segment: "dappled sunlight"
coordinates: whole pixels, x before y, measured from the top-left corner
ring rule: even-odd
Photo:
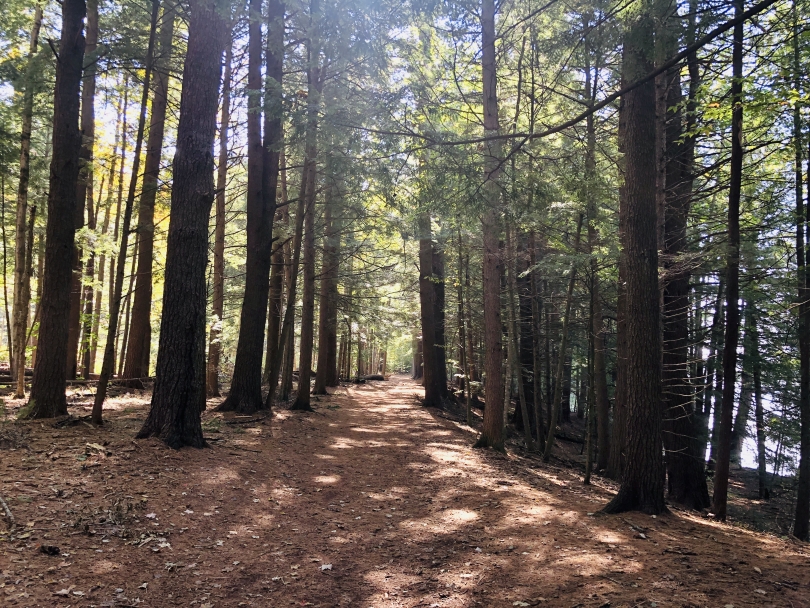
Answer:
[[[523,605],[572,606],[677,605],[719,606],[714,589],[733,580],[740,587],[761,588],[780,601],[793,587],[768,587],[763,579],[797,559],[781,540],[734,529],[690,513],[656,518],[633,513],[618,517],[591,516],[610,496],[598,482],[587,488],[573,471],[470,448],[470,437],[412,401],[412,391],[390,389],[386,392],[350,387],[338,408],[307,417],[287,414],[274,418],[271,426],[223,428],[209,450],[169,452],[150,439],[125,454],[141,459],[122,494],[147,496],[129,525],[138,527],[134,546],[114,537],[92,553],[92,567],[73,578],[101,577],[142,600],[184,592],[182,604],[281,606],[289,604],[323,606],[481,607]],[[130,567],[162,574],[143,590],[125,574]],[[76,482],[108,465],[117,455],[77,474]],[[66,537],[59,543],[69,553],[83,552]],[[82,495],[70,495],[68,508],[77,511]],[[31,504],[33,522],[39,514],[41,498]],[[373,413],[364,399],[373,399],[380,413]],[[731,580],[730,568],[748,574]],[[771,575],[791,582],[799,575]],[[691,567],[699,552],[702,567]],[[413,386],[401,380],[388,386]],[[709,566],[715,574],[707,579],[704,574]]]

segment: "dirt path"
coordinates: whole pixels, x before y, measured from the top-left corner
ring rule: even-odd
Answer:
[[[172,452],[155,441],[131,441],[147,409],[148,398],[123,397],[111,402],[108,425],[100,431],[83,424],[58,430],[45,423],[25,424],[18,449],[1,451],[0,490],[16,517],[18,529],[12,537],[0,535],[0,599],[14,606],[356,606],[361,607],[428,606],[690,606],[810,606],[810,564],[808,547],[752,533],[683,513],[653,519],[642,515],[592,517],[609,496],[604,487],[585,487],[572,471],[471,449],[473,432],[417,404],[418,385],[396,376],[387,382],[340,388],[334,396],[318,400],[315,414],[280,413],[274,419],[226,419],[207,411],[204,423],[213,448]],[[107,442],[108,456],[85,444]],[[42,545],[58,547],[55,556],[41,553]],[[87,405],[79,401],[72,411],[78,416]]]

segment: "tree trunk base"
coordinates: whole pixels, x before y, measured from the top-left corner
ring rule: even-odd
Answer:
[[[619,492],[600,512],[604,514],[617,514],[632,511],[637,511],[651,515],[657,515],[669,513],[662,496],[641,496],[636,492],[630,489],[626,486],[622,486]]]
[[[506,452],[505,448],[503,444],[495,444],[491,442],[489,438],[484,434],[482,434],[472,447],[475,449],[481,449],[490,448],[501,453],[505,453]]]
[[[241,392],[232,391],[228,396],[214,411],[219,412],[233,412],[241,414],[253,414],[258,411],[267,409],[266,405],[260,392],[256,395],[247,395]]]
[[[289,407],[290,411],[301,411],[312,412],[314,411],[308,401],[301,400],[300,398],[297,398],[290,408]]]

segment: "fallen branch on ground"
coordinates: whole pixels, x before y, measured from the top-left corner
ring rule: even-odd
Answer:
[[[16,525],[15,520],[12,513],[4,499],[0,495],[0,506],[2,506],[5,515],[9,522],[9,532],[14,532]]]

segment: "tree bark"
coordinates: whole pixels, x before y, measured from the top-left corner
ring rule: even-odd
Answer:
[[[523,372],[519,353],[520,349],[518,323],[515,310],[516,304],[517,281],[515,275],[517,271],[517,259],[512,228],[508,223],[506,229],[506,243],[508,255],[510,262],[507,277],[508,300],[507,304],[509,339],[509,359],[512,366],[512,372],[517,378],[519,404],[522,420],[524,439],[527,451],[532,451],[536,449],[532,438],[531,423],[524,386]]]
[[[437,241],[432,247],[432,269],[434,293],[434,320],[435,336],[434,341],[437,388],[442,399],[446,399],[448,395],[448,385],[446,347],[445,306],[445,261],[444,246],[442,242]]]
[[[648,81],[623,97],[620,112],[623,116],[624,182],[620,204],[624,221],[621,236],[621,255],[625,266],[626,300],[625,339],[626,373],[624,394],[626,413],[625,464],[619,493],[604,509],[607,514],[635,510],[655,515],[666,511],[664,499],[664,471],[662,453],[660,394],[661,388],[661,353],[656,194],[656,165],[653,153],[656,139],[655,84]],[[653,30],[650,16],[642,13],[630,22],[624,35],[622,81],[632,82],[652,71],[653,66],[648,54],[653,47]]]
[[[543,424],[542,398],[543,394],[541,376],[542,376],[541,343],[542,300],[540,297],[536,273],[533,269],[529,276],[530,280],[532,307],[532,330],[533,346],[532,361],[533,383],[533,404],[535,415],[535,429],[539,450],[545,451],[545,430]],[[531,230],[529,237],[530,265],[532,269],[537,265],[536,242],[535,232]]]
[[[421,213],[418,219],[419,245],[419,291],[422,341],[423,376],[425,389],[424,406],[442,407],[441,379],[439,373],[438,350],[436,339],[438,334],[436,314],[437,310],[434,274],[434,253],[431,230],[431,219],[429,213]]]
[[[567,354],[567,350],[573,293],[576,277],[576,261],[572,260],[569,269],[569,279],[566,297],[564,318],[561,333],[554,387],[554,394],[550,406],[550,417],[543,456],[543,461],[548,463],[553,448],[555,435],[563,394],[564,372]],[[577,227],[573,255],[575,256],[579,253],[580,237],[583,219],[583,214],[578,214]],[[569,401],[565,401],[565,408],[570,410]]]
[[[502,227],[501,191],[498,182],[500,167],[501,148],[497,141],[487,141],[484,153],[484,182],[482,189],[484,196],[484,208],[481,219],[483,238],[483,279],[486,400],[482,433],[476,443],[475,447],[490,447],[500,451],[504,450],[503,415],[504,411],[502,365],[503,361],[500,292],[502,265],[499,248],[499,238]],[[482,0],[481,16],[482,36],[482,68],[484,123],[485,135],[490,136],[499,134],[495,41],[495,0]]]
[[[163,148],[169,83],[169,68],[176,11],[176,5],[172,2],[164,4],[156,54],[153,61],[155,84],[151,107],[151,115],[142,182],[142,189],[138,211],[138,264],[135,281],[128,341],[123,376],[133,380],[131,386],[142,387],[141,379],[149,376],[149,365],[151,340],[152,288],[152,269],[154,253],[154,213]]]
[[[115,339],[118,329],[122,296],[131,219],[139,170],[141,150],[146,119],[146,113],[151,75],[153,67],[154,50],[159,4],[159,0],[153,0],[148,45],[140,112],[130,184],[121,225],[121,238],[119,254],[117,262],[113,296],[110,302],[110,311],[108,325],[108,333],[102,367],[97,386],[92,415],[93,424],[102,424],[102,410],[109,381],[112,377],[115,367]],[[137,239],[133,255],[137,255]],[[130,293],[132,290],[132,283],[130,283]]]
[[[798,99],[794,106],[795,181],[796,209],[796,241],[799,312],[798,336],[800,356],[800,451],[796,508],[794,520],[794,535],[802,541],[810,540],[810,301],[810,281],[807,275],[808,258],[804,234],[808,223],[807,217],[808,211],[803,205],[802,144],[801,107]],[[794,85],[797,91],[801,90],[802,78],[802,65],[800,51],[797,1],[793,1],[793,51]],[[810,195],[810,167],[808,173],[808,192]]]
[[[758,487],[758,495],[761,500],[768,496],[767,483],[766,456],[766,436],[762,398],[761,369],[761,362],[758,350],[752,352],[752,359],[751,363],[754,388],[755,418],[756,422]],[[751,322],[752,344],[759,345],[757,312],[753,305],[749,303],[749,313],[752,317]]]
[[[260,124],[261,114],[261,0],[251,0],[249,33],[248,104],[248,166],[246,283],[240,320],[240,329],[234,368],[229,395],[217,411],[234,411],[245,414],[250,414],[264,407],[261,391],[262,361],[268,304],[269,276],[271,267],[273,222],[276,210],[276,197],[282,129],[281,116],[281,93],[284,5],[276,0],[270,4],[269,20],[271,31],[267,47],[267,81],[264,144],[262,144]]]
[[[11,370],[18,369],[15,398],[20,399],[24,398],[25,345],[30,303],[30,273],[27,259],[32,253],[26,250],[26,220],[28,213],[28,191],[30,172],[30,146],[34,96],[35,58],[38,48],[38,41],[42,18],[42,10],[40,6],[36,6],[29,47],[28,65],[26,71],[24,97],[23,101],[20,155],[20,164],[17,198],[15,244],[14,296],[12,313],[13,325],[13,344],[9,345],[11,365]]]
[[[200,415],[205,407],[205,375],[206,265],[208,250],[208,225],[214,197],[214,173],[213,150],[216,129],[222,53],[228,36],[223,16],[228,10],[223,0],[191,0],[188,33],[188,48],[184,68],[176,151],[173,166],[172,210],[168,232],[163,311],[157,360],[155,384],[150,412],[137,437],[157,436],[175,449],[185,445],[202,448],[204,444]]]
[[[74,222],[65,220],[75,216],[81,137],[79,129],[79,94],[85,45],[83,26],[86,9],[84,0],[62,0],[62,32],[59,47],[54,93],[53,148],[48,199],[48,218],[46,230],[46,253],[40,321],[40,336],[49,336],[38,345],[37,365],[32,381],[32,387],[28,406],[21,417],[30,418],[47,418],[67,413],[65,390],[67,371],[65,364],[68,354],[68,317],[75,231]]]
[[[724,379],[718,441],[718,456],[715,470],[712,509],[716,518],[722,521],[726,519],[732,419],[735,397],[737,351],[739,332],[739,274],[740,252],[740,200],[742,175],[743,149],[742,145],[743,107],[742,89],[743,85],[743,22],[734,25],[732,59],[732,83],[731,88],[732,120],[729,204],[728,215],[728,236],[726,266],[726,282],[727,286],[725,340],[723,357]],[[735,17],[741,17],[744,0],[734,0]]]
[[[301,334],[299,350],[299,379],[296,399],[290,409],[296,411],[311,411],[310,398],[310,382],[314,336],[315,280],[315,225],[316,173],[318,113],[323,82],[319,65],[320,43],[318,34],[320,13],[319,0],[310,0],[310,32],[308,48],[308,87],[307,132],[305,175],[302,179],[307,181],[303,247],[303,269]]]
[[[222,91],[222,102],[219,132],[219,151],[217,165],[217,174],[215,204],[215,224],[212,299],[212,320],[209,335],[209,345],[206,375],[206,392],[209,397],[220,397],[219,381],[222,323],[224,308],[224,260],[226,195],[228,168],[228,156],[230,112],[231,74],[232,54],[233,46],[232,33],[229,31],[225,52]]]
[[[312,394],[328,394],[326,387],[335,385],[337,301],[337,275],[339,261],[337,251],[337,243],[340,239],[337,223],[333,216],[334,200],[338,186],[331,183],[327,188],[324,204],[324,231],[322,264],[320,286],[318,345],[318,356],[314,390]],[[328,179],[335,179],[331,174]]]

